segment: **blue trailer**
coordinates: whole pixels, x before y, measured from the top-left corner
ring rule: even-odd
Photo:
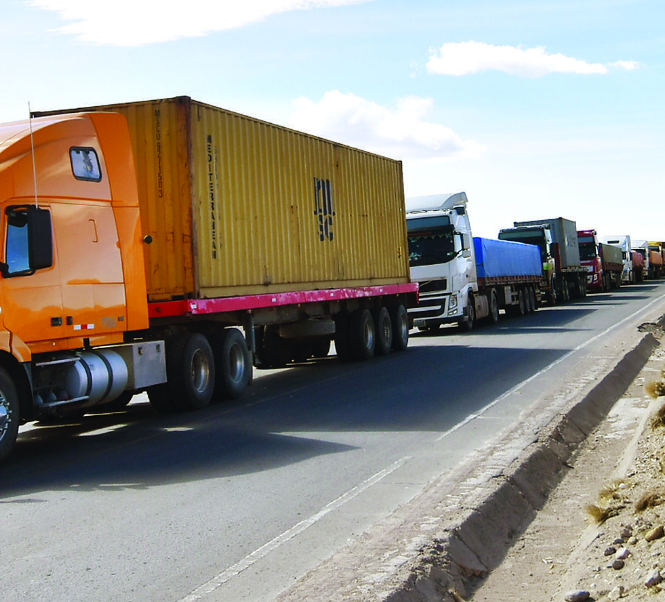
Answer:
[[[487,285],[498,284],[508,284],[530,282],[537,282],[542,276],[542,262],[539,248],[533,245],[522,243],[474,237],[475,262],[479,284]]]
[[[542,279],[542,262],[539,247],[523,243],[474,237],[474,249],[476,273],[478,290],[475,305],[487,303],[487,315],[492,322],[498,321],[499,312],[502,308],[509,316],[518,316],[533,312],[537,309],[541,301],[540,283]]]

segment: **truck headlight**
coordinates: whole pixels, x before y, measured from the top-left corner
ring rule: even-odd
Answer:
[[[451,295],[449,303],[448,312],[449,314],[456,313],[458,309],[458,299],[456,295]]]

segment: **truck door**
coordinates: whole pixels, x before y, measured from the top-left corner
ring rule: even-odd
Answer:
[[[51,215],[49,206],[43,207],[10,205],[3,208],[1,219],[4,245],[3,262],[1,266],[2,276],[2,316],[5,328],[26,343],[45,341],[45,351],[53,340],[62,336],[62,302],[59,271],[54,264],[51,231]],[[32,215],[40,215],[39,220],[33,220]],[[36,222],[41,220],[41,225]]]
[[[57,258],[62,282],[62,305],[66,331],[71,336],[89,337],[126,330],[126,311],[124,281],[117,229],[112,208],[108,201],[79,200],[59,203],[53,206],[53,220],[56,237]]]

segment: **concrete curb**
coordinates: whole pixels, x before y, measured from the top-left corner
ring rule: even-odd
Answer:
[[[277,598],[275,602],[291,602],[297,600],[337,602],[459,602],[467,598],[479,578],[500,565],[512,544],[531,522],[570,467],[569,463],[580,446],[603,420],[616,402],[630,386],[659,344],[665,320],[664,315],[655,323],[649,323],[623,340],[614,362],[598,375],[599,380],[580,391],[581,395],[561,407],[560,413],[538,430],[538,435],[504,469],[492,462],[482,475],[463,467],[459,473],[431,484],[420,496],[417,504],[408,504],[363,535],[347,550],[334,556]],[[463,484],[458,490],[451,490],[450,482]],[[491,458],[492,451],[482,454],[481,461]],[[509,441],[510,433],[496,445],[500,449],[503,441]]]

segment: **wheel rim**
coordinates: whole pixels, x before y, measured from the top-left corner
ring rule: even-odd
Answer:
[[[191,368],[191,381],[195,390],[200,393],[204,392],[208,386],[210,379],[210,366],[207,358],[205,354],[202,350],[198,349],[192,357]]]
[[[0,391],[0,440],[2,440],[6,434],[9,428],[11,415],[11,410],[7,401],[4,395]]]

